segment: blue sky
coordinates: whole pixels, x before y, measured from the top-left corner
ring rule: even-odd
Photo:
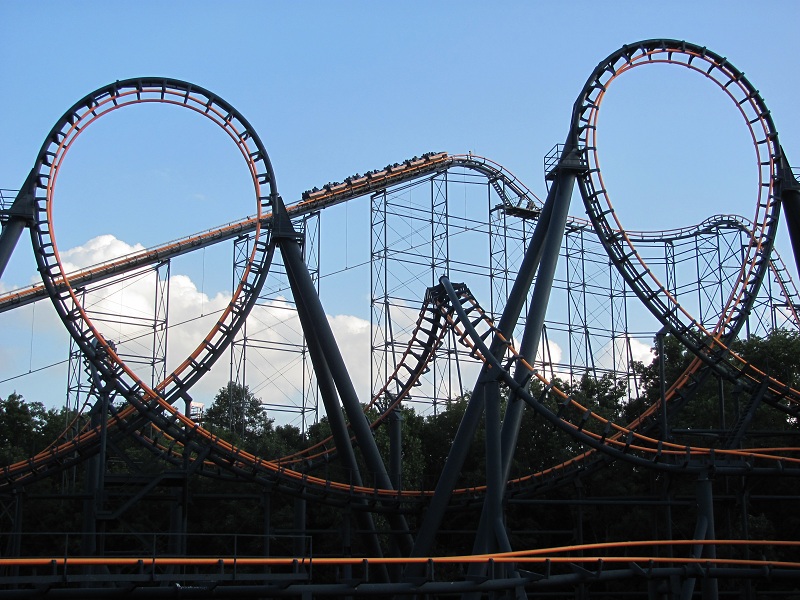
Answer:
[[[67,108],[90,91],[119,78],[162,75],[194,82],[224,97],[253,124],[268,148],[283,197],[291,203],[306,189],[433,150],[484,155],[502,164],[543,197],[542,156],[566,136],[572,103],[597,62],[623,44],[654,37],[679,38],[710,47],[744,71],[767,101],[789,158],[800,166],[800,120],[797,116],[800,3],[796,2],[548,2],[268,2],[238,1],[36,2],[0,0],[0,188],[19,188],[51,126]],[[77,143],[62,172],[56,209],[56,235],[62,248],[76,247],[107,232],[129,245],[151,245],[255,212],[243,163],[223,134],[201,120],[161,107],[146,107],[103,119]],[[730,103],[706,81],[681,69],[646,68],[619,79],[604,105],[598,134],[606,181],[624,224],[633,230],[690,225],[721,211],[753,216],[756,171],[746,131]],[[365,252],[368,216],[364,201],[323,217],[323,248],[347,226],[346,243],[332,244],[322,259],[323,271],[336,271]],[[0,322],[0,345],[24,365],[0,366],[0,380],[51,359],[29,347],[57,346],[58,335],[36,321],[48,308],[40,307],[30,326],[45,337],[14,346],[20,334],[6,321]],[[28,284],[36,273],[25,236],[1,284],[5,289]],[[324,291],[323,298],[329,314],[369,318],[365,298]],[[0,383],[0,396],[16,389],[30,398],[57,405],[64,384],[51,383],[59,398],[50,401],[39,377]],[[209,273],[226,259],[210,252],[193,274],[194,283],[210,296],[228,286],[229,274],[217,287]],[[570,213],[584,213],[576,197]],[[790,257],[784,234],[778,246]],[[351,276],[369,279],[369,270]]]

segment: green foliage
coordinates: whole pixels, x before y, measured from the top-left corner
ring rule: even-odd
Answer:
[[[427,416],[422,424],[421,439],[421,448],[424,459],[424,464],[419,483],[426,489],[434,489],[454,441],[458,428],[461,423],[469,401],[469,396],[459,398],[447,401],[438,414]],[[483,472],[483,466],[485,462],[485,430],[480,426],[469,449],[461,473],[461,483],[464,487],[482,483],[479,473]]]
[[[580,542],[659,538],[670,527],[675,538],[692,537],[697,519],[694,476],[666,475],[617,461],[582,470],[575,478],[556,484],[547,478],[527,485],[525,496],[511,499],[506,506],[506,521],[514,548],[544,547]],[[223,475],[220,479],[193,477],[187,482],[189,503],[185,508],[190,532],[221,534],[262,533],[268,513],[273,552],[292,555],[291,536],[296,512],[303,505],[294,498]],[[332,430],[326,417],[302,433],[292,425],[276,425],[261,402],[247,387],[232,384],[220,389],[204,416],[204,426],[254,454],[272,459],[288,455],[326,438]],[[714,482],[715,496],[734,498],[733,503],[719,503],[717,537],[739,537],[747,529],[750,537],[781,537],[780,531],[800,527],[800,519],[791,515],[791,500],[797,497],[795,482],[781,477],[720,479]],[[402,432],[402,489],[435,488],[471,398],[467,396],[440,404],[437,414],[419,415],[410,407],[399,408]],[[670,413],[670,425],[674,440],[698,445],[724,445],[725,423],[729,429],[750,400],[742,392],[710,376],[691,398]],[[553,382],[584,408],[623,425],[660,398],[658,356],[649,364],[636,366],[641,400],[629,402],[624,384],[608,375],[597,378],[588,373],[575,380]],[[28,457],[54,439],[64,426],[65,416],[14,394],[0,401],[0,457],[5,464]],[[542,472],[582,454],[587,448],[525,406],[511,470],[511,478]],[[794,387],[800,386],[800,334],[778,331],[763,339],[754,338],[736,343],[733,349],[756,367]],[[312,532],[315,555],[366,552],[359,535],[347,540],[341,533],[354,516],[345,508],[309,503],[305,521]],[[169,508],[175,506],[176,490],[166,485],[155,489],[123,516],[128,531],[170,530]],[[434,553],[458,554],[471,552],[479,514],[476,505],[447,513]],[[774,436],[798,425],[786,413],[762,403],[755,412],[751,429],[771,434],[745,438],[743,444],[797,446],[797,436]],[[485,422],[482,418],[467,450],[456,487],[469,488],[486,484]],[[109,461],[109,471],[139,468],[138,474],[157,475],[171,468],[127,438],[114,444],[115,451],[124,451],[126,460]],[[45,514],[49,518],[24,524],[26,528],[81,527],[81,503],[41,501],[49,506],[29,514]],[[693,358],[672,336],[666,336],[664,349],[667,386],[678,377]],[[327,459],[297,466],[315,476],[348,482],[351,475],[334,452]],[[390,426],[387,420],[372,432],[385,464],[390,465]],[[529,392],[558,414],[562,399],[533,380]],[[758,490],[758,497],[772,496],[778,500],[751,500],[745,511],[735,498]],[[374,484],[359,449],[355,451],[365,486]],[[412,529],[420,526],[424,511],[407,513]],[[603,424],[587,418],[584,428],[599,433]],[[509,401],[508,390],[501,387],[501,415]],[[570,419],[580,419],[583,410],[568,407]],[[374,519],[381,531],[389,525],[379,513]],[[669,511],[659,501],[667,496],[675,500]],[[370,420],[378,416],[373,409],[367,415]],[[164,437],[162,446],[173,443]]]
[[[0,464],[5,465],[27,458],[42,450],[63,429],[65,422],[61,412],[51,409],[46,409],[42,403],[38,402],[29,403],[24,400],[23,396],[14,392],[5,399],[0,399]]]
[[[219,390],[212,404],[203,414],[203,423],[206,428],[248,451],[267,458],[277,458],[293,452],[304,446],[303,436],[298,428],[288,424],[274,427],[274,420],[268,414],[260,399],[253,394],[247,387],[231,382]]]
[[[751,408],[751,395],[727,381],[721,381],[713,375],[698,379],[699,374],[694,378],[701,383],[690,395],[672,400],[669,405],[669,423],[675,441],[687,444],[722,447],[726,442],[725,432],[733,427],[743,412]],[[736,340],[730,348],[746,361],[761,371],[795,388],[800,382],[800,333],[776,329],[764,338],[753,336],[745,340]],[[657,349],[650,365],[636,364],[635,369],[640,385],[640,398],[626,407],[624,420],[629,421],[660,399],[659,356]],[[754,446],[775,442],[754,432],[779,432],[794,427],[795,423],[785,412],[762,403],[757,406],[749,429],[752,433],[746,444]],[[681,375],[694,357],[677,339],[668,334],[664,341],[665,384],[667,389]]]
[[[422,449],[424,432],[424,418],[416,414],[413,409],[404,407],[397,410],[396,417],[391,417],[375,430],[374,435],[378,449],[386,465],[390,465],[390,419],[399,417],[401,430],[402,481],[401,488],[406,489],[418,489],[421,482],[421,475],[425,469],[425,462]],[[375,409],[371,409],[367,414],[368,420],[373,421],[379,416]]]
[[[203,420],[209,430],[225,430],[238,436],[244,441],[248,441],[271,429],[273,420],[268,417],[266,409],[262,405],[261,400],[251,393],[248,387],[230,381],[227,385],[219,390],[212,404],[204,413]]]
[[[765,339],[753,336],[746,340],[738,341],[733,345],[733,350],[762,371],[774,378],[794,388],[800,387],[800,332],[777,329],[772,332]]]

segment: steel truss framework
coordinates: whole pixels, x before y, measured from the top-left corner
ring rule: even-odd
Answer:
[[[230,381],[241,386],[248,386],[252,393],[259,395],[263,389],[269,391],[269,399],[261,402],[272,414],[285,413],[298,416],[301,431],[305,432],[309,424],[317,422],[319,416],[318,395],[313,369],[310,363],[306,341],[302,331],[293,329],[287,332],[276,332],[269,321],[259,320],[252,312],[231,345],[231,372]],[[271,271],[271,276],[255,304],[280,313],[296,313],[296,306],[291,297],[291,290],[285,269],[280,260],[276,260]],[[294,225],[302,236],[304,260],[316,285],[319,280],[319,255],[320,227],[319,212],[297,218]],[[293,362],[300,364],[300,382],[288,381],[281,372],[270,371],[269,352],[284,352],[293,356]],[[253,237],[248,235],[234,241],[234,283],[239,279],[253,243]],[[281,396],[280,391],[288,389],[287,393]]]
[[[497,180],[457,165],[423,180],[373,194],[371,203],[372,251],[373,395],[380,390],[400,358],[413,325],[407,314],[424,289],[443,275],[469,283],[479,296],[491,298],[490,314],[499,319],[541,209],[521,209],[496,192]],[[626,382],[629,394],[637,394],[632,364],[643,359],[641,348],[651,346],[658,324],[636,301],[636,297],[607,256],[588,221],[573,218],[567,223],[552,291],[551,306],[543,330],[544,344],[535,364],[542,371],[574,382],[587,373],[597,378],[605,374]],[[648,264],[678,300],[706,326],[713,327],[735,283],[752,224],[741,216],[719,215],[687,229],[635,234],[637,246]],[[764,337],[777,328],[797,329],[792,307],[797,305],[799,297],[778,253],[773,254],[771,270],[745,324],[747,336]],[[436,412],[436,407],[464,394],[464,372],[477,361],[450,336],[444,341],[411,401],[422,410]],[[441,259],[442,248],[451,244],[455,247],[478,246],[480,252],[460,252],[457,259]],[[525,326],[523,316],[513,336],[520,340]],[[448,198],[455,198],[456,207],[447,206]],[[467,201],[475,205],[465,211]]]
[[[734,585],[739,597],[752,598],[765,584],[788,596],[800,575],[797,540],[759,539],[748,530],[761,504],[793,505],[797,494],[757,495],[760,478],[796,478],[800,473],[797,445],[763,449],[750,426],[757,410],[774,412],[796,422],[800,415],[800,393],[729,349],[741,332],[758,335],[786,326],[797,328],[797,292],[772,246],[782,206],[797,262],[800,251],[800,187],[783,154],[769,111],[744,74],[709,49],[674,40],[649,40],[623,47],[599,63],[575,102],[567,141],[545,159],[549,192],[542,202],[505,169],[481,157],[432,153],[307,192],[300,203],[284,206],[264,147],[251,125],[227,102],[199,86],[168,79],[124,80],[97,90],[71,107],[51,131],[25,184],[10,205],[4,201],[0,264],[3,269],[23,229],[29,227],[43,284],[0,297],[1,311],[49,295],[84,362],[70,365],[70,392],[92,391],[93,404],[83,427],[70,427],[44,452],[2,468],[0,514],[4,527],[0,596],[175,596],[188,587],[192,596],[514,596],[603,597],[623,590],[651,598],[717,598]],[[255,216],[76,273],[65,273],[50,223],[56,176],[65,155],[84,128],[111,111],[147,102],[172,104],[207,117],[226,132],[249,166],[256,202]],[[603,182],[593,133],[603,98],[614,79],[635,67],[663,62],[704,74],[735,102],[752,134],[761,174],[754,222],[725,215],[679,232],[637,233],[622,228]],[[192,386],[228,351],[232,381],[250,382],[248,364],[261,345],[276,343],[247,317],[288,287],[302,334],[291,346],[303,359],[301,415],[308,414],[308,390],[318,391],[330,423],[330,439],[286,457],[255,457],[192,421]],[[317,295],[319,210],[364,194],[371,196],[373,400],[376,421],[368,422]],[[163,271],[171,258],[209,244],[235,239],[232,299],[194,351],[168,373],[164,368],[169,293]],[[660,346],[670,334],[694,358],[675,381],[662,381],[661,397],[627,423],[613,422],[580,403],[557,379],[570,383],[585,373],[623,378],[634,401],[639,388],[631,373],[635,339],[654,335]],[[469,398],[435,489],[401,489],[399,407],[417,401],[436,406],[456,394]],[[147,352],[132,353],[108,331],[101,299],[107,278],[128,275],[157,264],[155,313],[126,324],[148,330]],[[49,555],[32,556],[37,536],[26,533],[27,490],[80,466],[85,466],[85,490],[58,495],[83,513],[81,531],[48,536]],[[203,476],[222,479],[239,502],[250,502],[261,518],[261,534],[211,540],[191,533],[191,505],[204,497],[193,483]],[[512,465],[525,411],[566,441],[575,454],[563,462],[519,474]],[[716,382],[721,392],[735,395],[737,417],[709,431],[677,431],[672,425],[700,388]],[[585,529],[611,504],[649,512],[651,540],[590,543]],[[168,533],[114,531],[114,524],[145,501],[169,513]],[[565,531],[517,530],[514,519],[541,506],[568,506],[571,522]],[[339,511],[340,555],[320,558],[313,549],[321,534],[309,522],[323,506]],[[485,485],[460,488],[460,472],[481,421],[484,427]],[[634,497],[595,497],[590,490],[594,474],[641,478],[642,494]],[[448,534],[472,540],[469,556],[433,556],[435,542]],[[569,202],[577,183],[589,221],[568,217]],[[388,467],[376,444],[375,430],[386,426],[393,446]],[[448,533],[445,520],[452,510],[471,511],[475,519]],[[676,515],[692,513],[695,529],[682,535],[673,529]],[[161,470],[148,472],[136,460],[141,451],[157,457]],[[761,550],[778,547],[790,560],[770,560]],[[540,540],[565,536],[568,543],[542,549]]]

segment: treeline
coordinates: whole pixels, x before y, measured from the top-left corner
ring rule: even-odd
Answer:
[[[301,522],[311,536],[315,556],[365,552],[357,536],[342,535],[352,516],[340,507],[325,506],[278,494],[265,487],[232,479],[222,472],[216,477],[188,476],[176,479],[175,468],[126,437],[109,445],[105,491],[99,501],[92,495],[85,465],[26,487],[12,501],[25,497],[23,532],[81,532],[88,516],[115,515],[102,525],[105,533],[168,532],[185,527],[189,534],[214,534],[221,540],[234,534],[253,535],[253,544],[262,544],[265,531],[272,537],[271,553],[292,555]],[[542,478],[506,500],[507,526],[516,549],[615,540],[652,539],[661,537],[692,538],[696,521],[695,480],[688,476],[670,476],[600,459],[575,468],[568,479]],[[796,482],[782,476],[715,480],[717,537],[780,539],[785,531],[800,531],[800,519],[792,509],[798,498]],[[325,417],[304,432],[292,425],[277,425],[249,388],[230,384],[220,390],[202,417],[203,426],[250,452],[271,459],[292,454],[326,438],[331,430]],[[402,488],[407,489],[434,489],[469,400],[466,396],[440,405],[437,415],[422,415],[410,408],[402,408]],[[671,440],[702,446],[717,446],[748,402],[736,388],[710,377],[669,419]],[[28,457],[48,446],[63,430],[68,418],[64,410],[47,409],[15,393],[0,402],[0,462],[5,465]],[[608,376],[585,376],[574,382],[556,382],[582,405],[620,425],[634,420],[660,396],[658,355],[651,363],[636,366],[640,400],[628,401],[627,385]],[[518,478],[559,464],[587,450],[567,434],[556,430],[531,410],[525,410],[511,475]],[[778,330],[768,338],[737,342],[736,351],[774,377],[795,387],[800,383],[800,334]],[[797,448],[797,420],[766,405],[755,411],[746,445]],[[436,554],[470,553],[479,512],[477,503],[462,502],[447,515]],[[460,473],[460,488],[485,485],[485,431],[480,425]],[[677,341],[667,336],[664,347],[666,382],[674,380],[692,358]],[[320,476],[348,482],[349,476],[335,457],[296,467]],[[373,434],[388,465],[389,433],[382,425]],[[406,514],[412,528],[420,526],[423,507],[409,505]],[[128,508],[125,502],[150,482],[159,481],[141,500]],[[1,531],[10,531],[12,510],[6,509]],[[530,390],[538,397],[543,390],[538,383]],[[364,483],[372,484],[363,466]],[[378,526],[389,527],[378,517]]]
[[[0,465],[7,465],[28,458],[44,448],[62,432],[67,424],[65,410],[47,409],[41,402],[26,402],[21,394],[14,392],[4,399],[0,397]]]

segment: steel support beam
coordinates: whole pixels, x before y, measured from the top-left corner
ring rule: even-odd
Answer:
[[[781,176],[782,180],[781,193],[781,204],[784,212],[798,275],[800,275],[800,182],[795,177],[784,154],[782,151],[783,160],[781,164]]]
[[[327,371],[335,387],[365,461],[373,476],[376,486],[385,489],[394,489],[363,410],[310,275],[303,260],[298,238],[282,200],[277,196],[273,203],[275,216],[273,238],[281,253],[295,301],[303,330],[308,339],[310,353],[316,372]],[[393,531],[397,532],[397,543],[404,555],[411,550],[411,536],[404,516],[394,512],[389,518]],[[330,390],[323,394],[327,414],[336,413],[341,409]],[[340,429],[336,448],[342,450],[345,438],[349,441],[349,434],[341,422],[336,425],[332,422],[331,427]]]
[[[411,556],[418,557],[425,556],[429,553],[458,479],[459,475],[485,406],[487,374],[488,369],[484,366],[471,395],[436,487],[435,491],[422,525],[419,530]],[[518,320],[541,259],[556,200],[556,185],[551,188],[532,236],[499,323],[498,328],[505,338],[510,340]],[[498,337],[492,340],[491,352],[498,354],[505,350],[505,345]],[[408,574],[419,570],[418,566],[412,565],[407,570]]]
[[[552,203],[551,213],[541,242],[540,263],[519,352],[521,357],[532,365],[539,347],[544,321],[557,265],[571,198],[576,176],[575,169],[561,168],[558,173],[548,196],[547,204]],[[478,538],[473,549],[473,553],[485,553],[493,550],[510,551],[507,538],[497,535],[493,538],[487,535],[493,530],[497,533],[497,528],[483,526],[487,521],[493,519],[493,507],[502,505],[505,483],[509,478],[512,460],[519,435],[525,403],[512,392],[509,396],[506,412],[499,435],[501,456],[497,463],[500,467],[498,478],[500,483],[494,486],[488,485],[487,499],[482,512]],[[514,378],[520,385],[524,385],[531,372],[519,363],[515,369]],[[487,443],[490,438],[487,419]],[[539,231],[538,225],[534,235]]]
[[[351,482],[357,486],[362,486],[363,483],[354,450],[351,444],[346,422],[342,413],[335,384],[322,350],[316,337],[306,334],[308,350],[315,368],[315,373],[338,454],[346,470],[350,472]],[[372,515],[364,510],[356,510],[356,518],[359,525],[366,534],[366,541],[371,553],[377,556],[383,556],[382,550]],[[305,323],[308,318],[305,304],[298,301],[297,306],[298,313],[301,323]],[[363,504],[362,500],[355,500],[353,504]],[[388,574],[385,574],[384,580],[388,581]]]
[[[24,228],[35,221],[35,205],[34,197],[30,192],[32,179],[34,174],[32,170],[14,201],[6,212],[7,221],[0,232],[0,278],[2,276]]]

